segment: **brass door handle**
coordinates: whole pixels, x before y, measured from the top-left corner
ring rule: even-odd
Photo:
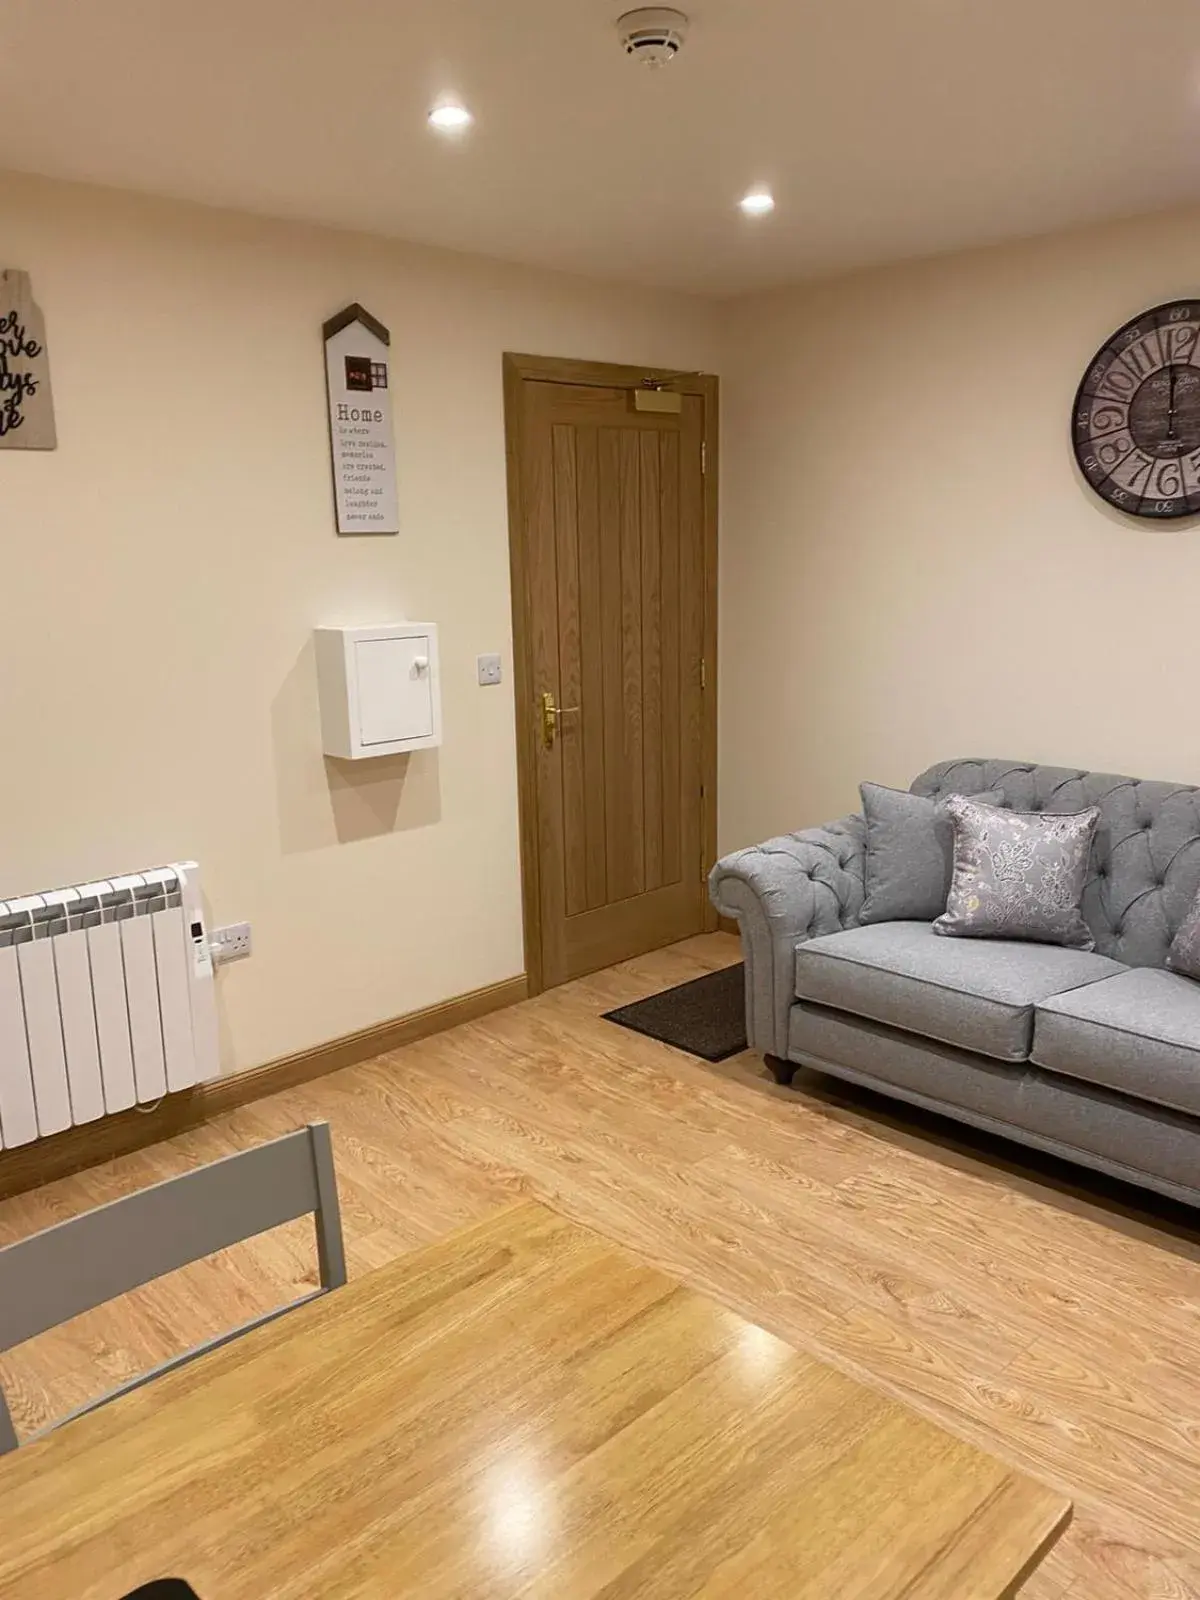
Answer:
[[[579,707],[563,707],[555,705],[553,693],[545,691],[540,698],[541,725],[543,744],[547,751],[553,747],[558,729],[559,718],[578,713]]]

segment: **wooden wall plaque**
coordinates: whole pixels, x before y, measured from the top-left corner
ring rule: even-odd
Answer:
[[[49,366],[43,316],[33,300],[30,278],[25,271],[9,268],[0,270],[0,449],[53,450],[57,443]]]

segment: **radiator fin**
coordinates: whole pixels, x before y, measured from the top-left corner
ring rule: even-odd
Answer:
[[[121,943],[121,926],[114,921],[87,930],[105,1106],[108,1115],[130,1108],[136,1103],[136,1095],[130,1026]]]
[[[38,1129],[16,947],[0,947],[0,1131],[5,1145],[12,1146],[26,1143],[38,1138]]]

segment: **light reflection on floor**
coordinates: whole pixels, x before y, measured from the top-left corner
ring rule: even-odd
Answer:
[[[484,1482],[487,1526],[490,1546],[506,1566],[524,1566],[545,1553],[551,1536],[553,1499],[550,1489],[531,1461],[518,1451],[504,1456],[488,1470]]]
[[[737,1331],[734,1348],[740,1371],[752,1386],[758,1386],[774,1375],[795,1352],[786,1342],[761,1327],[745,1321],[732,1312],[726,1312]]]

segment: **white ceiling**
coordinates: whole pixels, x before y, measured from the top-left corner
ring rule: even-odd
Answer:
[[[1037,232],[1102,216],[1140,213],[1200,195],[1200,5],[1182,0],[694,0],[692,34],[680,59],[655,74],[624,59],[612,24],[624,6],[601,0],[0,0],[0,165],[356,228],[565,269],[709,292],[734,293],[862,264]],[[472,132],[452,145],[424,124],[429,104],[446,91],[458,92],[478,117]],[[749,185],[771,185],[779,206],[769,219],[744,220],[734,203]]]

